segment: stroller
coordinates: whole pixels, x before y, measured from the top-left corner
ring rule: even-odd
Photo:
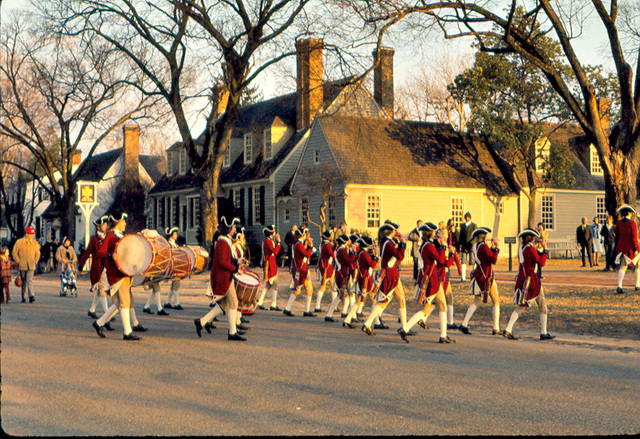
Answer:
[[[60,296],[73,296],[77,297],[76,274],[76,268],[74,263],[68,262],[61,274],[61,285]]]

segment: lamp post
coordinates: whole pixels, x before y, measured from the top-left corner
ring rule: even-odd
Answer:
[[[97,182],[78,181],[77,184],[78,201],[75,203],[79,206],[83,213],[85,218],[85,238],[84,243],[86,249],[90,238],[90,219],[93,209],[98,205],[97,198]],[[82,266],[78,268],[82,271]]]

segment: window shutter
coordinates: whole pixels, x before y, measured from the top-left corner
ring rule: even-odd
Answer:
[[[253,188],[249,186],[248,191],[248,220],[247,225],[253,225]]]
[[[265,223],[265,186],[260,186],[260,217],[259,222],[264,225]]]
[[[239,218],[242,224],[245,224],[245,189],[241,187],[240,192],[240,205]]]

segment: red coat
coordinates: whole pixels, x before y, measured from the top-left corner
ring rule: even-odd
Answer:
[[[121,272],[117,266],[113,257],[117,243],[120,239],[113,232],[109,232],[104,239],[98,249],[97,255],[99,259],[103,260],[107,273],[107,278],[110,285],[112,285],[128,275]]]
[[[293,252],[294,262],[292,270],[292,274],[295,278],[296,273],[300,273],[299,274],[298,286],[305,283],[308,271],[308,262],[310,257],[312,253],[312,249],[307,249],[302,241],[297,241],[294,247]]]
[[[360,250],[356,256],[357,268],[357,280],[360,290],[362,293],[371,291],[373,288],[373,280],[369,270],[375,269],[379,261],[373,259],[370,254],[366,251]]]
[[[404,249],[402,246],[394,244],[393,240],[387,239],[381,242],[381,260],[380,264],[381,270],[385,270],[385,275],[380,288],[381,292],[386,295],[397,286],[399,279],[398,265],[400,265],[404,257]],[[395,263],[389,268],[389,264],[393,257],[396,259]]]
[[[522,255],[523,259],[520,263],[515,286],[516,291],[523,289],[527,277],[531,279],[529,290],[527,295],[524,299],[524,301],[528,301],[534,299],[540,294],[541,288],[541,283],[536,270],[536,265],[544,266],[548,257],[547,253],[541,253],[535,248],[533,244],[528,244],[522,251]]]
[[[356,255],[350,252],[344,247],[339,247],[336,252],[336,257],[337,261],[340,265],[340,269],[336,273],[336,284],[338,288],[346,288],[348,284],[348,280],[351,274],[351,270],[353,265],[356,261]]]
[[[211,274],[210,278],[211,286],[214,296],[222,296],[226,294],[233,279],[233,274],[238,272],[239,266],[237,259],[232,257],[232,244],[228,237],[221,236],[218,239],[214,248],[214,252],[211,265]]]
[[[360,248],[358,245],[354,245],[349,253],[353,255],[353,261],[351,264],[350,269],[350,273],[351,277],[355,277],[356,276],[358,267],[357,256],[360,250]]]
[[[319,269],[322,274],[324,280],[331,278],[333,275],[334,268],[333,267],[333,262],[335,259],[335,254],[334,250],[332,246],[329,242],[324,242],[321,247],[320,256],[318,264]]]
[[[447,262],[447,259],[445,253],[446,248],[444,247],[437,249],[435,245],[432,241],[428,241],[420,247],[420,252],[423,262],[423,267],[418,277],[418,284],[422,290],[425,281],[427,283],[424,298],[427,298],[437,293],[441,285],[438,270],[435,264],[444,266]]]
[[[80,270],[84,266],[89,256],[91,256],[92,260],[90,270],[90,281],[92,285],[94,285],[99,282],[104,265],[103,259],[98,256],[98,251],[103,241],[107,237],[97,234],[90,238],[89,245],[81,257],[79,263]]]
[[[280,253],[282,248],[280,244],[276,244],[272,238],[266,238],[263,243],[263,265],[265,273],[265,280],[270,279],[276,275],[278,271],[276,256]]]
[[[635,221],[626,218],[616,222],[615,229],[616,243],[615,254],[622,253],[632,259],[633,259],[637,251],[639,250],[637,226]]]
[[[481,291],[484,291],[491,287],[491,283],[493,274],[493,265],[497,262],[499,250],[497,249],[493,249],[484,242],[477,243],[476,254],[477,258],[476,259],[478,263],[473,273],[473,277]]]
[[[449,286],[448,268],[454,263],[455,259],[454,253],[450,253],[449,257],[446,260],[444,264],[437,264],[437,268],[439,278],[445,292],[445,294]]]

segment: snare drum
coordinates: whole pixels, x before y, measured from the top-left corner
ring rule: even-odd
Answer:
[[[242,313],[255,311],[257,305],[259,286],[260,288],[260,277],[256,274],[250,271],[243,271],[235,274],[234,278],[236,293],[238,301],[238,308]]]
[[[143,275],[149,277],[164,276],[169,268],[171,263],[171,248],[167,240],[158,235],[127,234],[116,243],[114,254],[114,260],[119,270],[126,275],[131,276]]]
[[[182,279],[190,275],[193,269],[194,261],[194,257],[192,256],[190,251],[185,250],[185,247],[179,247],[175,248],[171,248],[171,264],[167,274],[169,277]]]

